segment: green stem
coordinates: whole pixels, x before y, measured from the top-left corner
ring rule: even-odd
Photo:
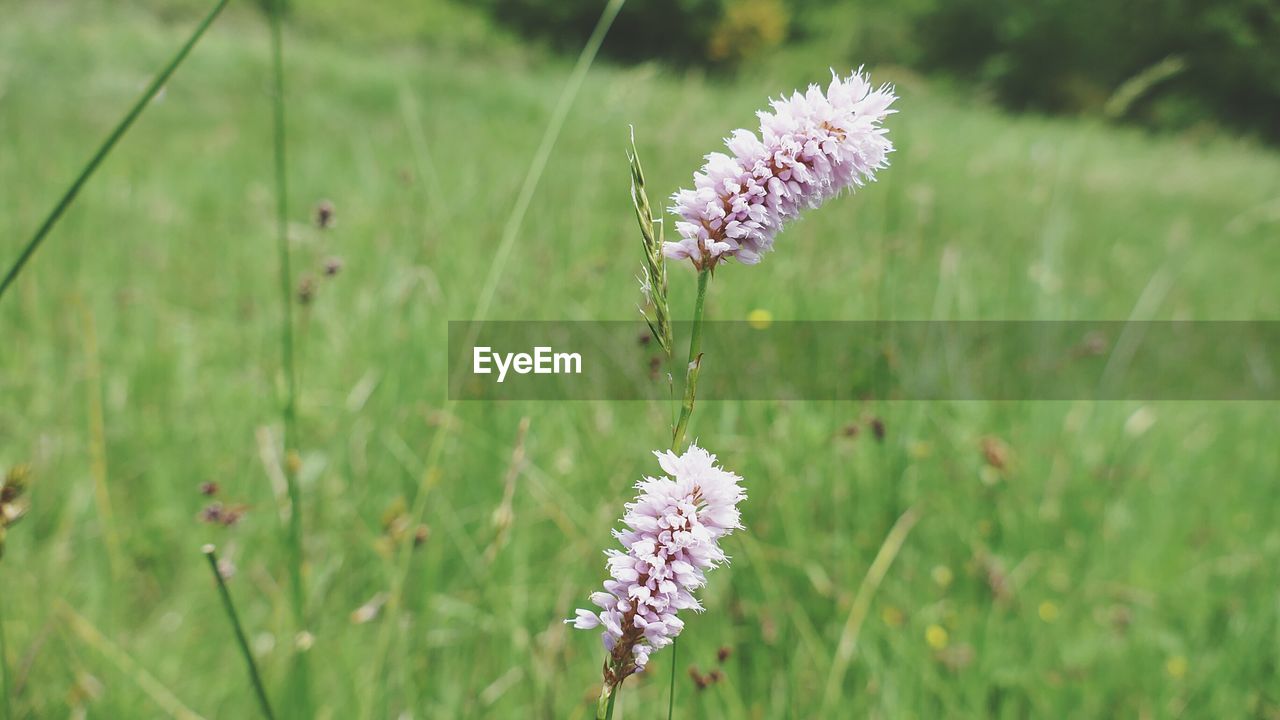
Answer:
[[[701,340],[705,302],[711,271],[707,269],[699,270],[697,294],[690,340],[686,380],[680,416],[673,433],[672,450],[678,453],[683,446],[688,424],[694,406],[697,383],[701,362]]]
[[[13,716],[12,711],[11,685],[8,667],[8,648],[3,626],[3,608],[0,608],[0,681],[3,691],[3,703],[2,707],[4,720],[11,720]],[[0,604],[5,600],[4,596],[0,593]]]
[[[299,636],[288,680],[291,717],[311,718],[311,694],[308,653],[310,645],[300,642],[307,629],[303,537],[303,507],[298,475],[300,461],[298,453],[298,387],[295,354],[292,269],[288,235],[288,194],[286,152],[287,133],[286,128],[282,16],[284,0],[271,0],[268,10],[272,58],[273,134],[276,205],[276,231],[279,260],[279,288],[282,311],[281,334],[282,363],[287,395],[282,410],[284,429],[283,443],[286,481],[290,507],[288,535],[292,613]]]
[[[282,309],[281,336],[282,364],[286,385],[283,409],[285,474],[290,502],[289,545],[291,555],[290,572],[292,610],[300,631],[305,628],[305,595],[302,572],[303,559],[302,544],[302,506],[296,466],[298,389],[296,376],[294,336],[293,289],[290,251],[287,234],[288,218],[288,192],[286,162],[286,135],[281,0],[272,0],[268,13],[271,39],[273,70],[273,134],[276,201],[276,229],[279,271],[279,289]]]
[[[274,716],[262,681],[230,594],[218,565],[215,548],[211,545],[206,545],[203,550],[215,579],[224,608],[231,622],[242,654],[246,663],[263,715],[269,720],[274,720]]]
[[[697,383],[701,364],[701,340],[704,317],[705,301],[711,272],[708,268],[699,271],[693,323],[690,340],[685,390],[680,417],[673,433],[672,452],[679,452],[684,444],[688,423],[694,407]],[[668,720],[673,717],[677,664],[678,637],[672,641],[671,657],[672,665],[669,688]]]
[[[229,0],[219,0],[177,53],[154,79],[80,172],[78,176],[65,192],[28,243],[0,283],[1,298],[63,214],[71,204],[89,178],[117,143],[124,135],[186,57],[201,37],[227,4]]]
[[[602,691],[598,703],[596,716],[597,720],[612,720],[617,693],[618,686],[610,686],[606,684],[602,686]]]
[[[667,720],[672,720],[673,716],[676,681],[677,662],[678,642],[679,638],[677,637],[672,639],[671,650],[671,656],[672,668],[669,681],[668,696],[668,713]]]

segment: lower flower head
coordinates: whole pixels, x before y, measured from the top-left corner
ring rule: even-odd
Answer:
[[[604,591],[591,594],[591,601],[599,610],[577,610],[574,618],[565,621],[580,629],[603,628],[602,641],[611,658],[606,667],[606,682],[614,684],[644,668],[651,653],[671,643],[685,625],[677,615],[680,610],[702,611],[693,591],[705,584],[705,572],[728,561],[718,541],[741,526],[738,505],[746,496],[739,476],[715,465],[716,456],[694,445],[681,456],[671,452],[655,452],[666,476],[645,478],[637,484],[638,497],[626,506],[622,529],[613,532],[623,548],[606,550],[610,578],[604,582]]]

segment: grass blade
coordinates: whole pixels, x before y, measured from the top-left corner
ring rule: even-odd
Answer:
[[[3,702],[0,706],[4,720],[11,720],[13,716],[11,691],[11,684],[8,663],[8,651],[7,640],[4,630],[4,611],[3,603],[5,598],[0,594],[0,689],[3,693]]]
[[[570,77],[561,93],[534,157],[494,255],[475,313],[468,343],[474,343],[478,328],[474,323],[485,319],[528,209],[574,100],[605,38],[625,0],[610,0],[581,52]],[[445,425],[438,430],[427,453],[427,460],[410,515],[413,526],[421,523],[427,508],[427,500],[437,481],[439,463],[450,429]],[[378,682],[382,681],[382,672],[394,633],[395,623],[387,622],[379,638],[377,652],[371,665],[371,681],[368,685],[370,695],[366,696],[363,717],[371,717],[373,712],[373,693]],[[388,614],[399,610],[403,586],[409,572],[412,549],[411,543],[401,550],[392,574],[387,610]],[[444,405],[443,414],[451,414],[454,401],[450,400]]]
[[[212,545],[205,545],[203,550],[217,584],[222,603],[232,624],[241,653],[244,659],[263,714],[269,720],[274,720],[274,715],[256,663],[253,658],[249,645],[224,578],[218,566],[216,548]]]
[[[286,157],[287,136],[285,118],[282,24],[281,0],[272,0],[268,9],[272,51],[273,152],[276,201],[276,235],[279,269],[279,289],[282,313],[281,330],[282,371],[285,377],[285,399],[282,410],[284,433],[285,471],[291,506],[288,543],[291,551],[291,590],[295,619],[301,624],[303,620],[304,591],[302,585],[301,506],[296,467],[298,389],[297,385],[294,348],[293,287],[290,250],[287,237],[288,214],[288,191]]]
[[[170,717],[180,720],[203,720],[201,716],[191,710],[158,680],[135,662],[130,656],[104,636],[90,623],[78,614],[68,604],[57,601],[59,611],[65,618],[70,629],[86,643],[91,646],[112,663],[123,674],[133,680],[138,687],[161,709]]]
[[[302,501],[298,475],[301,463],[298,451],[297,413],[299,396],[296,365],[292,267],[288,236],[288,201],[287,140],[283,42],[283,17],[285,0],[269,0],[266,9],[269,21],[272,62],[273,156],[276,202],[276,235],[279,271],[279,290],[282,314],[280,327],[281,339],[282,369],[285,380],[285,399],[282,407],[284,464],[290,509],[287,536],[290,558],[289,569],[291,608],[299,640],[295,645],[293,662],[288,681],[291,716],[310,718],[309,642],[300,642],[307,635],[306,598],[303,570],[304,561]]]
[[[105,415],[103,403],[102,372],[94,316],[89,306],[81,304],[84,353],[85,357],[86,399],[89,429],[90,472],[93,480],[95,505],[102,528],[112,579],[119,580],[125,568],[125,561],[118,529],[114,516],[109,483]]]
[[[892,526],[867,572],[856,594],[841,635],[828,677],[823,702],[824,716],[829,716],[824,710],[830,710],[835,701],[856,648],[861,627],[870,610],[872,599],[919,517],[918,511],[913,507],[905,511]]]
[[[126,133],[150,102],[161,89],[226,5],[229,0],[219,0],[214,7],[193,32],[186,42],[155,78],[98,149],[57,203],[0,282],[0,300],[63,214],[72,203],[89,178],[117,143]]]

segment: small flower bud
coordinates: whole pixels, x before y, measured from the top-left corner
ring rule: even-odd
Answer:
[[[880,417],[876,417],[871,420],[870,425],[875,439],[879,442],[883,442],[886,435],[886,427],[884,422]]]
[[[304,275],[298,283],[297,292],[297,297],[299,302],[304,305],[310,304],[314,298],[315,292],[315,284],[313,278],[309,275]]]
[[[323,200],[315,207],[315,224],[321,229],[327,229],[333,226],[334,220],[334,207],[331,201],[327,200]]]

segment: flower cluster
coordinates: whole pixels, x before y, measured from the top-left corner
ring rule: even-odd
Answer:
[[[4,545],[8,528],[18,522],[26,513],[28,509],[28,505],[24,495],[27,489],[29,474],[29,469],[24,465],[19,465],[12,468],[0,478],[0,559],[4,554]]]
[[[670,477],[646,478],[637,484],[638,498],[627,506],[622,521],[627,529],[613,532],[626,551],[609,550],[607,564],[611,578],[604,583],[605,591],[593,593],[590,598],[600,611],[576,610],[576,618],[565,621],[580,629],[604,628],[603,642],[611,657],[605,668],[606,686],[615,686],[632,673],[643,670],[652,652],[671,643],[684,627],[677,615],[678,610],[703,610],[692,592],[705,583],[705,573],[728,560],[717,541],[741,526],[738,504],[746,497],[738,476],[715,465],[716,456],[694,445],[683,455],[656,452],[661,467]]]
[[[811,85],[806,93],[771,101],[772,112],[760,111],[760,136],[741,128],[724,141],[732,155],[712,153],[694,177],[694,189],[682,189],[673,196],[674,206],[669,209],[683,218],[675,224],[682,240],[664,244],[665,255],[674,259],[689,258],[700,271],[732,256],[745,264],[756,264],[770,247],[785,222],[839,194],[874,179],[875,171],[887,166],[886,155],[894,149],[881,125],[896,97],[889,85],[873,89],[860,70],[843,79],[835,74],[825,94],[817,85]]]

